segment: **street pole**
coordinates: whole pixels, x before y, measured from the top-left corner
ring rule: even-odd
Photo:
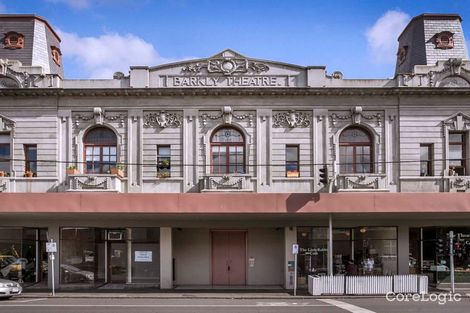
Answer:
[[[328,275],[331,276],[333,275],[333,240],[332,221],[332,216],[330,213],[329,218],[328,238]]]
[[[294,296],[296,296],[297,292],[297,254],[298,253],[294,254],[294,269],[295,267],[294,272]]]
[[[454,266],[454,260],[453,243],[453,239],[454,235],[453,231],[449,231],[449,250],[450,266],[451,286],[451,291],[453,295],[455,292],[455,285]]]

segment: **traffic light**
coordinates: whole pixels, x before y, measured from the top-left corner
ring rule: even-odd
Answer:
[[[326,165],[319,169],[320,184],[321,183],[325,185],[327,185],[329,184],[328,171],[328,167]]]
[[[439,258],[443,258],[445,254],[444,253],[445,248],[445,244],[443,239],[437,239],[435,245],[436,252],[436,256]]]

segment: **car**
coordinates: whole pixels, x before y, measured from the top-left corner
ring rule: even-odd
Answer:
[[[0,299],[7,299],[15,295],[19,295],[21,294],[23,290],[20,284],[16,282],[10,280],[4,279],[0,279]]]

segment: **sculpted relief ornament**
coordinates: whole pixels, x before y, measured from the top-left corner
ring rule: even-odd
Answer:
[[[258,74],[269,71],[269,67],[265,64],[251,61],[243,58],[236,58],[227,57],[223,58],[215,58],[205,61],[186,65],[182,69],[183,73],[195,74],[200,73],[202,69],[206,69],[208,73],[220,73],[226,75],[231,75],[234,73],[247,73],[250,71]]]
[[[24,72],[15,71],[13,68],[14,67],[22,64],[17,61],[12,61],[5,59],[0,59],[0,88],[5,88],[38,87],[37,83],[45,78],[45,75],[41,74],[31,74]]]
[[[361,124],[362,120],[372,121],[375,120],[376,126],[381,126],[382,119],[382,115],[380,113],[372,114],[368,115],[363,113],[363,110],[361,106],[358,106],[351,108],[351,114],[345,115],[339,115],[335,113],[331,114],[330,118],[332,125],[332,126],[336,126],[338,120],[344,121],[347,120],[351,119],[352,124]]]
[[[73,115],[74,120],[74,124],[77,129],[80,125],[80,121],[91,121],[95,124],[102,125],[104,121],[115,122],[119,122],[119,127],[123,127],[126,121],[127,115],[123,113],[112,114],[110,113],[106,113],[100,107],[96,107],[93,109],[93,113],[78,113]]]
[[[250,113],[242,114],[235,114],[230,106],[224,106],[222,109],[220,114],[215,115],[211,115],[207,113],[205,113],[201,114],[200,118],[201,124],[203,127],[207,125],[208,120],[217,120],[222,119],[224,123],[229,124],[231,124],[233,119],[234,118],[240,121],[244,120],[248,120],[249,127],[253,126],[254,119],[255,115]]]
[[[273,127],[279,128],[277,127],[295,128],[299,127],[300,128],[305,128],[310,126],[311,122],[311,115],[307,113],[302,112],[298,112],[294,110],[289,110],[291,111],[277,113],[273,115]]]
[[[143,126],[148,128],[149,127],[172,128],[176,128],[182,126],[182,116],[175,113],[169,113],[163,110],[157,113],[149,113],[144,115],[144,122]]]

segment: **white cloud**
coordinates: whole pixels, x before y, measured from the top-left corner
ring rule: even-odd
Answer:
[[[410,20],[410,16],[403,12],[395,10],[389,10],[377,20],[373,26],[366,31],[366,35],[369,49],[372,59],[376,63],[387,63],[394,64],[396,60],[396,54],[398,46],[397,38]]]
[[[115,33],[108,33],[95,37],[81,37],[73,33],[64,32],[59,30],[58,33],[62,40],[61,45],[64,60],[69,60],[77,66],[90,78],[112,78],[113,73],[117,71],[128,73],[130,65],[143,65],[152,66],[164,63],[172,62],[177,60],[165,58],[160,56],[152,44],[147,42],[141,38],[131,34],[123,35]]]
[[[63,3],[73,8],[74,9],[80,10],[88,8],[91,6],[91,0],[47,0],[48,2],[55,3]]]

